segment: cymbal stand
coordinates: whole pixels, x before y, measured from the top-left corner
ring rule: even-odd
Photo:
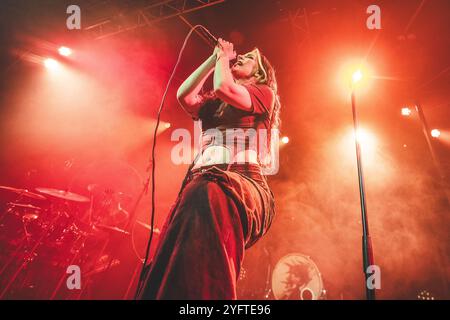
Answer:
[[[40,238],[36,242],[30,251],[24,255],[23,259],[24,259],[23,263],[18,267],[8,283],[3,289],[0,295],[0,300],[2,300],[8,291],[11,286],[15,281],[18,276],[27,265],[34,259],[33,256],[35,255],[36,251],[46,237],[50,235],[53,230],[51,229],[62,215],[59,211],[57,215],[51,222],[47,227]]]
[[[134,232],[131,230],[135,221],[136,217],[137,209],[142,198],[145,193],[145,187],[141,192],[138,197],[134,203],[133,208],[131,209],[129,217],[125,224],[124,229],[126,231],[132,233],[130,232]],[[115,253],[111,253],[108,263],[107,267],[101,272],[104,272],[103,277],[106,277],[107,272],[109,271],[111,267],[116,256],[116,254]],[[115,239],[115,241],[124,241],[121,239]]]
[[[86,290],[89,289],[89,288],[92,283],[91,278],[95,273],[96,272],[88,272],[88,274],[85,278],[83,282],[87,284],[83,286],[79,293],[76,299],[74,300],[79,300]],[[110,242],[109,238],[107,238],[101,249],[94,260],[93,259],[93,263],[92,268],[96,269],[95,268],[97,261],[99,261],[105,251],[107,247]]]
[[[29,244],[29,243],[26,230],[25,229],[25,234],[19,242],[19,246],[12,252],[9,259],[3,266],[0,271],[0,277],[6,270],[9,266],[15,259],[15,258],[25,245]],[[6,217],[8,213],[11,213],[14,209],[14,204],[18,203],[23,197],[23,194],[19,194],[19,196],[12,202],[8,203],[8,208],[5,212],[0,219],[0,223]]]
[[[83,236],[84,238],[82,242],[82,243],[78,248],[76,252],[73,256],[68,265],[73,265],[77,258],[78,258],[87,239],[87,236],[82,234],[83,235],[79,235],[77,239],[75,241],[75,245]],[[59,280],[51,296],[50,295],[50,300],[54,300],[63,283],[67,276],[66,270],[64,270],[62,275]]]
[[[11,213],[14,209],[14,204],[20,203],[18,202],[23,199],[23,194],[19,194],[19,196],[12,202],[8,203],[7,211],[6,209],[3,215],[2,215],[0,219],[0,223],[2,222],[5,217],[6,217],[8,213]]]

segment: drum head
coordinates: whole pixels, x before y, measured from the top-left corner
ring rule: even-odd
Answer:
[[[300,254],[294,253],[285,256],[278,261],[272,273],[272,289],[275,299],[280,300],[316,300],[321,298],[323,291],[323,285],[321,275],[315,263],[307,256]]]

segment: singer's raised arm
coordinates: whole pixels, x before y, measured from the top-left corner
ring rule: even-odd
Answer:
[[[194,117],[198,114],[199,108],[201,107],[203,100],[202,96],[199,93],[205,82],[214,69],[216,60],[216,54],[214,53],[203,62],[182,84],[179,88],[177,92],[177,99],[184,110],[190,115]]]
[[[241,110],[250,111],[252,110],[252,101],[248,90],[240,83],[235,81],[230,66],[230,60],[235,59],[236,55],[232,44],[219,38],[218,44],[217,57],[213,80],[214,84],[214,91],[217,97],[218,97],[223,101]]]

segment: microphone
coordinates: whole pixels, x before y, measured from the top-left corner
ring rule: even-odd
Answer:
[[[218,43],[218,39],[207,29],[203,26],[202,25],[198,25],[195,27],[199,26],[202,31],[203,32],[197,32],[205,41],[211,48],[215,48],[216,47]],[[233,59],[230,60],[234,60],[236,57]]]
[[[207,44],[213,48],[218,44],[218,40],[209,30],[202,26],[201,26],[200,30],[202,30],[199,34],[207,43]]]

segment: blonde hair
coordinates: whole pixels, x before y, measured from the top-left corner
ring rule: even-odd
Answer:
[[[254,74],[257,84],[265,84],[271,88],[274,94],[275,99],[274,104],[272,115],[270,120],[271,128],[279,129],[281,125],[280,114],[281,105],[280,100],[278,93],[278,87],[276,78],[275,74],[275,70],[266,57],[261,53],[259,49],[255,47],[252,51],[255,51],[256,53],[258,64],[258,70],[256,70]]]

